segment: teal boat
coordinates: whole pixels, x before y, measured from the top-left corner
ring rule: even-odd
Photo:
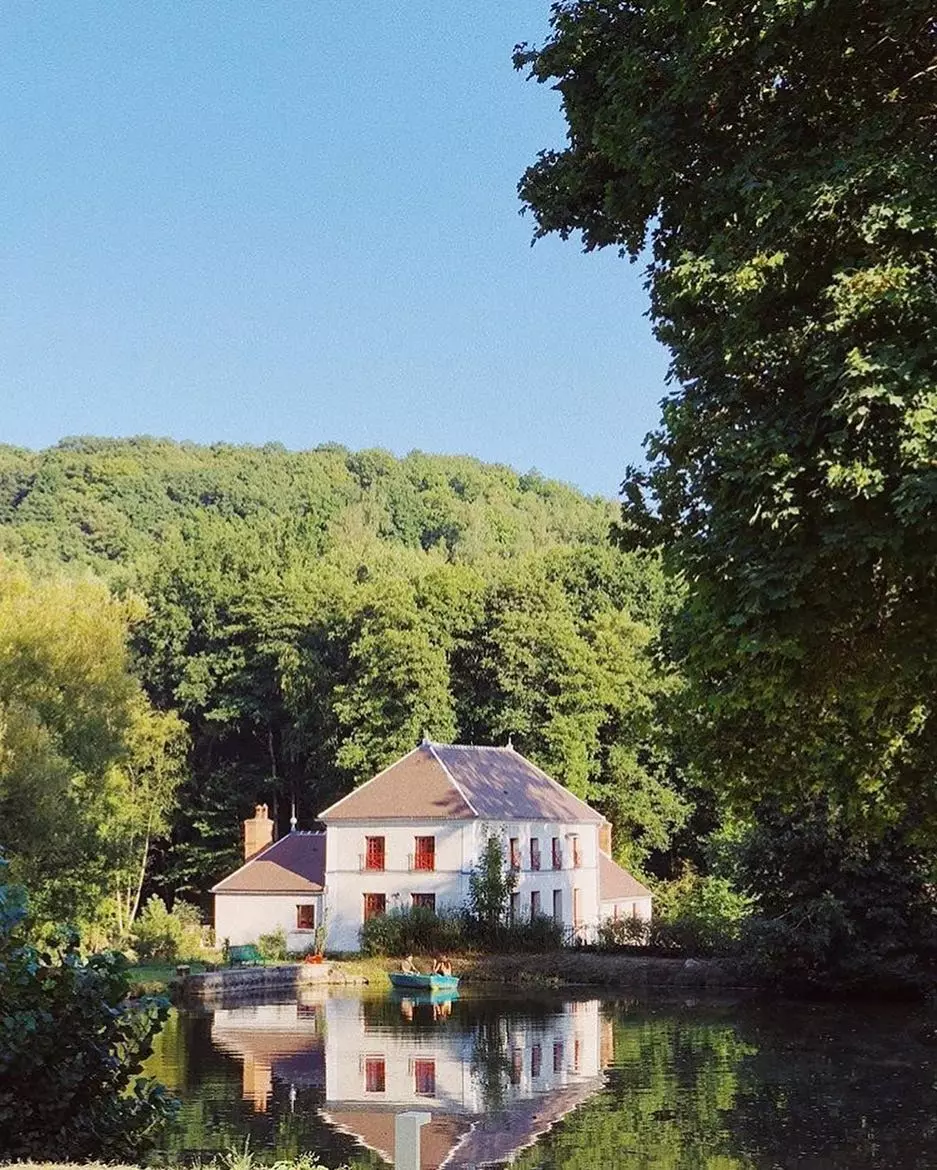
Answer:
[[[399,990],[436,991],[456,991],[459,981],[458,977],[435,974],[392,972],[389,977],[393,987]]]

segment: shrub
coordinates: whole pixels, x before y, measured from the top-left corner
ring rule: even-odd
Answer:
[[[710,875],[703,876],[688,867],[678,879],[658,887],[655,898],[655,915],[649,931],[649,943],[661,949],[677,950],[696,955],[727,954],[737,949],[742,922],[751,911],[751,899],[738,892],[726,878]]]
[[[260,935],[257,942],[257,948],[262,958],[268,962],[283,962],[286,958],[286,934],[282,927],[270,933]]]
[[[160,1085],[137,1075],[170,1006],[165,999],[129,1002],[126,960],[121,955],[108,952],[82,960],[76,931],[61,928],[45,946],[28,945],[23,934],[27,906],[21,891],[4,883],[4,862],[0,858],[0,1128],[4,1158],[56,1161],[134,1160],[156,1125],[172,1113],[174,1104]]]
[[[393,909],[387,913],[370,919],[361,926],[359,936],[362,953],[371,956],[402,956],[412,953],[442,953],[460,948],[464,944],[463,915],[445,911],[437,913],[422,906],[409,909]]]
[[[650,943],[651,929],[651,922],[636,917],[625,917],[618,919],[609,919],[600,924],[598,932],[598,945],[604,949],[616,949],[631,946],[646,946]]]
[[[164,901],[156,896],[151,896],[133,925],[133,945],[139,959],[143,961],[178,962],[198,961],[211,955],[205,940],[206,929],[202,925],[199,912],[195,906],[180,900],[176,902],[172,910],[168,910]]]
[[[466,924],[466,935],[472,943],[482,949],[498,952],[538,952],[554,950],[562,946],[565,940],[566,929],[547,915],[537,915],[530,919],[522,918],[510,922],[488,925],[469,917]]]

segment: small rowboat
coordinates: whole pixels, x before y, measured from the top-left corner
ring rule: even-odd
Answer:
[[[394,988],[399,989],[430,991],[456,991],[459,981],[458,977],[435,974],[392,972],[388,975]]]

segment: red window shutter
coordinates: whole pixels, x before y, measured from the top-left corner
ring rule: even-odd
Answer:
[[[365,1061],[366,1092],[384,1092],[386,1081],[386,1065],[383,1057],[368,1057]]]
[[[383,871],[385,867],[385,838],[381,836],[366,837],[366,869],[373,870]]]
[[[436,1081],[435,1076],[435,1060],[418,1059],[413,1062],[415,1090],[417,1095],[426,1096],[435,1096]]]
[[[415,870],[433,871],[435,867],[435,836],[417,836],[415,840]]]
[[[382,893],[366,893],[364,896],[364,920],[367,921],[373,918],[384,914],[386,910],[386,896]]]

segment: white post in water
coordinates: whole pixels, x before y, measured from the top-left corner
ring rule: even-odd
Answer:
[[[397,1114],[395,1120],[395,1170],[421,1170],[421,1127],[431,1121],[431,1113],[411,1111]]]

